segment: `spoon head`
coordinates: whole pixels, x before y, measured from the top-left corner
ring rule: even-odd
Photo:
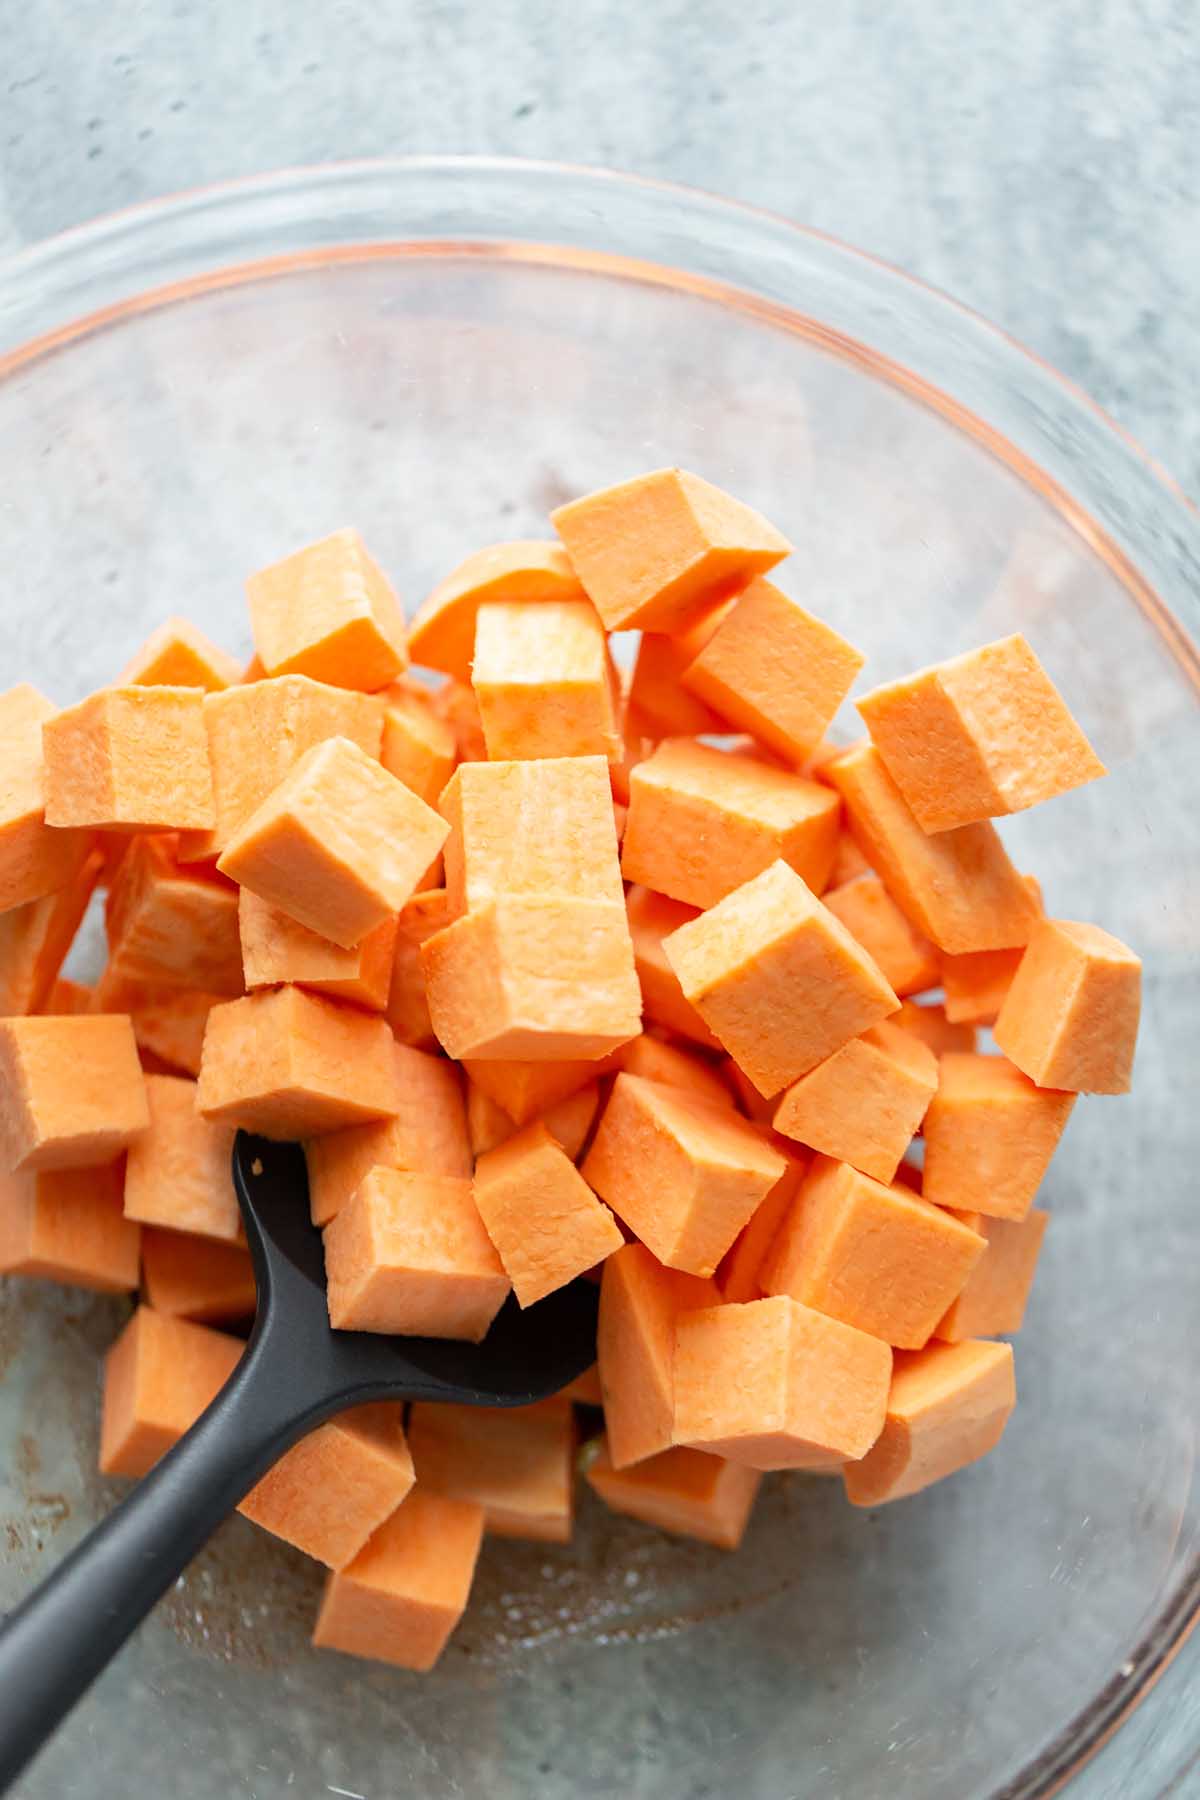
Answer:
[[[237,1134],[232,1170],[259,1291],[254,1338],[271,1337],[278,1354],[272,1360],[311,1392],[313,1405],[330,1409],[376,1399],[432,1400],[501,1407],[527,1405],[558,1392],[595,1361],[598,1289],[581,1278],[522,1311],[511,1294],[481,1343],[332,1330],[328,1319],[322,1237],[311,1222],[306,1164],[301,1146]]]

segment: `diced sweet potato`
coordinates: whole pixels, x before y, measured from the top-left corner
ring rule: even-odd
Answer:
[[[129,1017],[102,1015],[0,1019],[0,1169],[34,1170],[87,1167],[111,1161],[145,1130],[149,1121],[144,1082]]]
[[[720,1065],[722,1075],[739,1109],[745,1116],[761,1125],[770,1126],[782,1091],[778,1089],[773,1096],[764,1096],[731,1056],[726,1055]]]
[[[548,1108],[540,1115],[540,1120],[550,1135],[572,1161],[577,1158],[586,1141],[598,1109],[600,1093],[598,1082],[593,1081]],[[509,1140],[519,1129],[507,1112],[476,1083],[468,1078],[466,1102],[468,1130],[473,1155],[477,1158]],[[553,1068],[558,1065],[547,1064],[538,1066]]]
[[[979,1212],[955,1213],[956,1218],[985,1238],[988,1246],[970,1274],[966,1284],[935,1329],[935,1338],[950,1342],[1020,1332],[1027,1301],[1050,1214],[1034,1208],[1023,1220],[994,1219]]]
[[[420,948],[427,938],[444,929],[451,919],[445,887],[422,890],[414,895],[399,912],[386,1014],[388,1021],[398,1041],[410,1046],[429,1046],[435,1042],[428,1006]]]
[[[683,993],[764,1096],[809,1071],[849,1040],[896,1010],[899,1002],[877,966],[848,931],[786,863],[777,862],[666,939],[663,948],[679,978]]]
[[[926,1114],[923,1194],[931,1202],[962,1212],[978,1212],[1001,1219],[1022,1220],[1028,1213],[1074,1106],[1075,1094],[1038,1087],[1004,1057],[948,1053],[941,1058],[938,1090]]]
[[[49,993],[40,1009],[43,1013],[54,1016],[77,1015],[91,1011],[94,991],[91,987],[60,976],[53,983]]]
[[[185,1320],[163,1316],[142,1304],[106,1355],[99,1466],[105,1475],[141,1477],[188,1431],[225,1385],[241,1357],[245,1345],[239,1340]]]
[[[257,1302],[256,1284],[250,1254],[238,1246],[167,1229],[148,1227],[142,1231],[142,1269],[147,1303],[158,1313],[215,1326],[241,1323],[253,1317]]]
[[[840,887],[830,887],[822,896],[823,904],[835,915],[870,956],[898,997],[918,993],[940,984],[943,965],[932,942],[916,930],[877,877],[869,873]],[[983,956],[1011,956],[1014,952],[982,952]],[[965,960],[946,958],[945,962]]]
[[[728,729],[722,719],[700,697],[681,684],[682,673],[694,662],[734,602],[723,598],[716,606],[705,611],[688,627],[672,634],[646,632],[641,636],[630,679],[627,703],[632,723],[643,737],[652,738],[707,734],[718,735]]]
[[[256,651],[268,676],[306,675],[333,686],[372,692],[394,680],[407,662],[403,611],[393,590],[355,530],[346,527],[251,575],[246,586]]]
[[[42,726],[57,713],[52,703],[27,683],[0,693],[0,913],[59,891],[78,875],[94,843],[91,830],[51,830],[45,819],[45,783]]]
[[[243,993],[242,959],[238,929],[238,894],[231,884],[177,863],[178,840],[168,833],[135,836],[111,882],[105,904],[111,976],[140,984],[182,986],[231,997]]]
[[[830,788],[750,755],[726,752],[688,739],[667,739],[633,771],[630,783],[630,807],[621,849],[624,878],[696,907],[709,907],[781,858],[819,892],[826,884],[836,846],[840,805]]]
[[[675,1323],[681,1311],[715,1305],[720,1297],[714,1283],[663,1266],[643,1245],[634,1243],[621,1248],[606,1260],[602,1274],[597,1342],[598,1367],[611,1459],[618,1470],[657,1454],[671,1446],[674,1418]]]
[[[589,1269],[623,1245],[624,1238],[607,1207],[602,1205],[543,1123],[535,1120],[501,1145],[483,1154],[476,1163],[473,1189],[476,1206],[522,1307],[529,1306]]]
[[[375,1168],[324,1231],[330,1320],[334,1328],[481,1341],[511,1286],[476,1209],[469,1180]]]
[[[827,887],[830,892],[844,887],[861,876],[873,873],[870,863],[852,832],[844,828],[839,833],[833,863]],[[810,761],[805,771],[817,779],[824,779],[824,775],[814,770]],[[843,753],[845,746],[839,746],[838,755]]]
[[[157,1058],[170,1069],[198,1076],[208,1016],[215,1005],[224,1004],[224,997],[201,990],[160,983],[141,983],[127,979],[106,968],[92,995],[92,1012],[123,1012],[130,1016],[137,1047],[144,1063],[149,1058]]]
[[[648,1021],[711,1049],[720,1050],[719,1042],[684,996],[678,978],[662,947],[666,936],[699,915],[698,910],[642,887],[630,887],[626,898],[627,914],[644,1011]]]
[[[48,1004],[59,970],[74,939],[99,878],[102,861],[99,851],[90,853],[79,870],[59,891],[0,913],[0,1017],[56,1010]]]
[[[384,692],[383,732],[380,759],[384,768],[407,786],[431,807],[436,806],[438,798],[454,769],[457,753],[455,736],[450,724],[437,713],[430,691],[412,681],[393,685]]]
[[[1014,1063],[1039,1085],[1078,1092],[1117,1094],[1129,1091],[1141,1007],[1141,961],[1125,944],[1091,924],[1045,919],[1035,931],[1002,1005],[995,1027],[996,1043]]]
[[[197,1082],[172,1075],[149,1075],[144,1079],[150,1118],[149,1128],[130,1147],[126,1161],[124,1200],[125,1216],[141,1223],[235,1243],[241,1235],[241,1218],[232,1180],[233,1126],[208,1121],[197,1109]]]
[[[0,1176],[0,1273],[44,1278],[67,1285],[114,1293],[134,1291],[138,1285],[139,1229],[125,1218],[122,1209],[120,1165],[112,1163],[98,1167],[40,1171]]]
[[[152,632],[143,645],[117,677],[116,686],[142,685],[190,687],[215,692],[237,684],[243,677],[237,660],[217,647],[188,619],[172,615]]]
[[[238,1505],[243,1516],[334,1570],[344,1568],[409,1495],[415,1479],[412,1456],[402,1426],[403,1407],[393,1401],[357,1407],[319,1426],[285,1454]]]
[[[554,541],[524,540],[494,545],[471,554],[434,589],[415,615],[409,636],[409,650],[414,661],[430,668],[442,670],[464,683],[469,682],[475,646],[476,620],[480,605],[499,602],[572,601],[584,598],[583,589],[561,545]]]
[[[464,762],[486,760],[486,749],[479,710],[474,691],[466,681],[447,679],[433,694],[433,704],[439,715],[445,719],[454,733],[458,760]]]
[[[919,1128],[938,1085],[938,1061],[925,1044],[903,1030],[884,1021],[844,1045],[789,1088],[774,1116],[776,1130],[830,1157],[845,1162],[884,1183],[890,1183],[911,1140]]]
[[[620,748],[617,726],[617,696],[611,679],[604,628],[589,601],[493,602],[479,608],[472,679],[490,760],[599,756],[616,761]]]
[[[914,1353],[897,1353],[884,1426],[878,1440],[862,1459],[847,1465],[843,1472],[847,1496],[853,1505],[873,1506],[915,1493],[987,1454],[1001,1437],[1016,1400],[1012,1347],[1006,1344],[970,1341],[954,1345],[936,1344]]]
[[[570,1541],[573,1521],[573,1457],[575,1429],[571,1402],[561,1395],[533,1405],[507,1409],[428,1403],[413,1405],[408,1434],[421,1492],[434,1492],[483,1506],[486,1531],[498,1536],[565,1543]]]
[[[677,1535],[687,1536],[729,1551],[739,1548],[761,1481],[761,1472],[720,1457],[681,1447],[671,1448],[622,1471],[614,1468],[606,1440],[601,1440],[584,1468],[587,1482],[612,1510]]]
[[[954,956],[943,954],[940,958],[940,976],[945,995],[944,1006],[947,1019],[954,1023],[994,1024],[1024,953],[1022,948],[983,951]],[[1042,913],[1041,888],[1034,877],[1026,875],[1024,879]]]
[[[42,723],[47,824],[60,827],[163,831],[212,828],[215,819],[213,785],[203,713],[203,693],[197,688],[133,685],[104,689],[75,706],[50,716]]]
[[[944,1006],[936,1003],[920,1003],[906,998],[895,1014],[891,1015],[888,1022],[898,1026],[921,1040],[937,1055],[956,1052],[971,1053],[976,1049],[977,1031],[973,1024],[948,1022]]]
[[[687,471],[665,468],[569,502],[550,515],[575,570],[609,630],[636,628],[669,632],[687,623],[719,598],[781,561],[791,548],[786,539],[757,512]]]
[[[643,1033],[613,1053],[612,1060],[614,1067],[627,1073],[686,1091],[696,1099],[720,1106],[732,1105],[732,1096],[721,1075],[711,1062],[680,1047]]]
[[[616,1061],[615,1057],[594,1061],[574,1059],[559,1062],[486,1060],[465,1062],[464,1066],[469,1078],[505,1111],[515,1126],[525,1125],[599,1076],[610,1072]]]
[[[238,921],[245,986],[248,990],[290,983],[379,1012],[386,1010],[391,990],[397,929],[397,916],[389,915],[354,948],[344,948],[317,934],[244,887],[238,897]]]
[[[274,1138],[308,1137],[395,1114],[400,1104],[390,1034],[383,1020],[291,986],[253,994],[212,1008],[206,1028],[199,1079],[199,1108],[206,1117]]]
[[[777,1235],[798,1193],[810,1160],[803,1150],[789,1155],[783,1148],[783,1140],[773,1136],[772,1141],[785,1161],[785,1172],[769,1191],[718,1267],[716,1279],[722,1300],[728,1303],[742,1303],[764,1297],[759,1278]]]

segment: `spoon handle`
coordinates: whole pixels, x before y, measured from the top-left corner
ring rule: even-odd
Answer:
[[[256,1332],[230,1380],[193,1427],[0,1627],[0,1793],[7,1789],[156,1602],[263,1473],[322,1416],[320,1401],[300,1414],[288,1402],[290,1383],[270,1345],[272,1333]]]

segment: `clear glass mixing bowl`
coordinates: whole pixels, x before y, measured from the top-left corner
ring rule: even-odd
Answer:
[[[308,1651],[319,1571],[233,1522],[121,1657],[21,1787],[28,1800],[100,1800],[134,1791],[207,1800],[318,1795],[657,1800],[945,1800],[1046,1795],[1071,1776],[1081,1796],[1182,1794],[1200,1747],[1192,1646],[1146,1707],[1131,1711],[1185,1637],[1197,1611],[1196,1326],[1200,1305],[1196,1100],[1200,897],[1196,603],[1200,528],[1177,491],[1075,391],[968,312],[860,255],[775,219],[698,195],[606,174],[518,164],[423,160],[286,174],[133,211],[35,248],[0,267],[0,680],[31,679],[64,702],[105,681],[162,615],[182,610],[232,647],[248,650],[240,582],[247,569],[352,520],[413,603],[468,549],[497,538],[545,534],[547,510],[564,497],[665,462],[694,467],[764,509],[797,543],[786,584],[869,652],[875,680],[1012,630],[1029,633],[1111,766],[1111,778],[1005,826],[1020,863],[1040,873],[1056,913],[1104,922],[1146,957],[1146,1017],[1133,1096],[1081,1104],[1045,1189],[1054,1220],[1017,1363],[1022,1401],[999,1454],[927,1496],[864,1515],[822,1479],[772,1478],[740,1556],[676,1542],[587,1507],[572,1549],[489,1544],[469,1618],[434,1676],[422,1679]],[[0,1298],[0,1602],[11,1603],[112,1501],[95,1475],[97,1360],[120,1316],[113,1304],[9,1283]],[[1128,1713],[1111,1746],[1082,1764]]]

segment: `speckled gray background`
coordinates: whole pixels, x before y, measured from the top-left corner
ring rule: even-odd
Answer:
[[[1195,495],[1200,492],[1200,19],[1195,0],[823,0],[489,0],[253,0],[0,0],[0,253],[110,209],[190,186],[292,163],[411,151],[488,151],[604,163],[693,183],[775,208],[873,251],[974,305],[1084,385]]]

